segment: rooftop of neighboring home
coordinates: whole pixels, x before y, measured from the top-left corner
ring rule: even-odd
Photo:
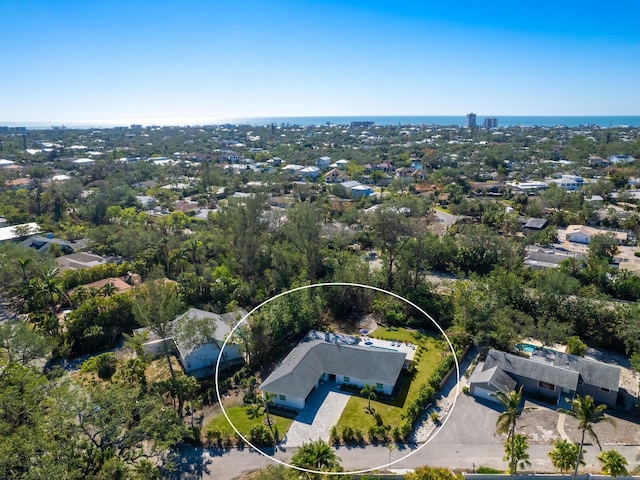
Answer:
[[[92,253],[84,252],[79,253],[74,253],[57,257],[56,261],[62,270],[78,270],[86,268],[90,268],[102,264],[107,263],[114,257],[104,257]]]
[[[25,236],[33,235],[41,231],[41,227],[35,222],[28,223],[9,226],[5,226],[0,228],[0,242],[8,241],[12,240],[16,240]]]

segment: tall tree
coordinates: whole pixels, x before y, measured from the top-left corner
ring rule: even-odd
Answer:
[[[388,207],[380,207],[368,217],[368,223],[375,237],[376,242],[378,246],[382,251],[386,262],[385,268],[386,272],[386,286],[389,290],[393,290],[394,280],[394,270],[397,257],[415,234],[416,230],[407,216],[401,209],[396,209]]]
[[[303,257],[305,261],[307,269],[307,277],[310,283],[315,283],[317,279],[322,262],[321,241],[321,230],[323,222],[323,211],[317,206],[308,202],[304,202],[296,205],[288,214],[288,220],[284,226],[284,230],[289,241]]]
[[[582,396],[577,395],[571,402],[571,409],[569,410],[562,408],[557,411],[566,414],[574,418],[578,421],[578,427],[581,431],[581,440],[578,454],[578,458],[582,458],[582,451],[584,446],[585,436],[588,433],[591,438],[597,443],[599,448],[601,449],[599,440],[593,428],[594,425],[601,422],[614,423],[612,419],[604,416],[604,410],[607,408],[605,404],[596,405],[594,399],[590,395]],[[579,462],[576,462],[572,478],[575,479],[578,473]]]
[[[162,277],[162,267],[156,267],[152,271],[145,284],[137,289],[133,306],[135,316],[139,323],[146,326],[163,341],[163,351],[173,380],[176,380],[170,355],[172,349],[173,321],[178,313],[183,309],[183,304],[179,297],[177,284]]]
[[[497,432],[503,434],[507,434],[507,443],[510,443],[509,452],[510,459],[509,463],[510,477],[512,479],[517,467],[516,448],[516,436],[515,432],[517,420],[521,414],[532,409],[527,407],[521,411],[522,395],[522,385],[518,391],[514,390],[507,393],[502,391],[498,391],[493,395],[505,409],[498,417],[496,422]]]

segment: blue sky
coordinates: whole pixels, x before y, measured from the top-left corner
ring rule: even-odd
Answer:
[[[640,115],[640,28],[640,1],[620,0],[610,7],[601,2],[564,0],[527,2],[483,1],[289,0],[169,0],[146,1],[0,0],[0,36],[3,46],[0,103],[0,122],[111,123],[152,122],[187,123],[231,117],[371,115],[462,115],[470,111],[485,115]]]

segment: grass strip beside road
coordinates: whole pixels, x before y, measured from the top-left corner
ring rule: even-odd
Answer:
[[[247,439],[249,437],[251,429],[254,425],[265,425],[264,420],[267,417],[262,409],[258,416],[251,418],[248,414],[247,406],[234,405],[236,406],[225,407],[225,411],[233,424]],[[235,432],[223,414],[219,414],[207,423],[203,431],[205,435],[208,430],[217,430],[224,437],[228,434],[233,440],[235,437]],[[280,438],[284,437],[292,423],[294,419],[278,416],[270,412],[269,415],[277,427]]]

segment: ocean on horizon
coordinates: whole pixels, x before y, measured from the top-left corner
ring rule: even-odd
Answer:
[[[353,122],[373,121],[375,125],[415,125],[466,126],[466,116],[417,116],[306,116],[294,117],[290,116],[274,117],[235,117],[203,119],[178,119],[166,118],[154,120],[148,119],[144,122],[132,120],[113,121],[73,122],[64,123],[66,128],[102,128],[127,127],[133,124],[141,124],[145,126],[193,126],[230,124],[263,126],[268,125],[310,126],[315,125],[349,125]],[[605,128],[628,126],[633,127],[640,127],[640,116],[516,116],[482,115],[477,114],[477,126],[482,127],[485,118],[496,118],[498,122],[498,127],[512,126],[565,127],[594,126]],[[0,122],[0,126],[17,127],[25,127],[32,130],[41,129],[50,129],[61,124],[54,122]]]

